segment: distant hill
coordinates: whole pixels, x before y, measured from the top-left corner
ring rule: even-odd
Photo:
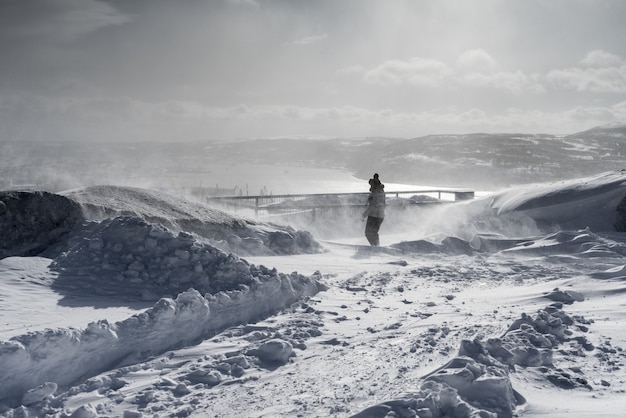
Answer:
[[[482,184],[499,186],[564,179],[595,174],[606,170],[626,168],[623,158],[626,154],[626,124],[612,124],[565,136],[525,134],[492,134],[436,135],[416,138],[391,144],[386,149],[381,170],[389,181],[396,181],[400,178],[412,182],[445,185],[476,186]],[[364,167],[359,167],[359,172],[363,172]]]
[[[588,176],[609,170],[626,168],[626,123],[604,125],[566,136],[543,134],[495,134],[479,133],[456,135],[432,135],[408,139],[378,137],[341,139],[260,139],[229,142],[185,143],[126,143],[0,142],[0,189],[9,189],[16,184],[34,184],[51,191],[100,184],[109,184],[121,174],[130,184],[135,177],[140,182],[147,178],[167,188],[166,179],[186,173],[193,178],[210,178],[211,166],[217,163],[243,167],[247,164],[266,164],[343,169],[365,179],[378,171],[386,182],[479,188],[491,188]]]
[[[424,184],[444,186],[495,187],[563,179],[596,174],[608,170],[626,168],[622,157],[626,154],[626,124],[610,124],[566,136],[558,136],[546,134],[492,134],[480,133],[457,135],[432,135],[409,139],[375,138],[315,140],[299,140],[285,139],[248,141],[234,144],[222,144],[214,150],[221,159],[234,157],[249,162],[271,161],[328,167],[342,167],[365,179],[371,176],[374,171],[379,171],[387,182]]]

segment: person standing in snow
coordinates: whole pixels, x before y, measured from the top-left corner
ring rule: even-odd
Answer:
[[[385,216],[385,207],[386,203],[384,190],[384,186],[380,181],[377,173],[369,180],[370,188],[370,192],[367,203],[367,208],[362,215],[362,219],[367,218],[367,221],[365,231],[365,235],[371,246],[379,246],[379,235],[378,233]]]

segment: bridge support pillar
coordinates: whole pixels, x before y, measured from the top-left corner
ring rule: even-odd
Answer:
[[[456,191],[458,192],[454,192],[455,197],[455,201],[471,200],[474,199],[474,192],[472,191],[466,191],[460,192],[462,191]]]

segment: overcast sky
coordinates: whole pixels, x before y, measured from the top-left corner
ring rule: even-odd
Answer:
[[[486,132],[573,133],[606,123],[626,121],[626,1],[620,0],[293,0],[0,0],[0,139],[62,140],[169,141],[270,137],[346,137],[379,136],[410,138],[430,134]]]

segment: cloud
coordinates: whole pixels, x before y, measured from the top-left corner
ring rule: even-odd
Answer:
[[[328,38],[328,34],[318,34],[320,35],[316,35],[302,38],[286,43],[286,45],[300,46],[304,46],[311,45],[326,39]]]
[[[407,61],[399,60],[389,60],[369,70],[359,66],[348,67],[338,71],[337,75],[352,76],[362,74],[362,78],[366,83],[384,86],[397,86],[406,85],[415,87],[438,88],[486,87],[508,92],[518,96],[526,93],[535,94],[542,94],[546,92],[546,81],[554,86],[583,92],[600,93],[626,93],[626,64],[621,57],[602,50],[590,51],[580,63],[586,66],[551,70],[544,76],[537,74],[527,74],[521,70],[509,71],[499,70],[497,61],[484,49],[478,48],[465,51],[459,55],[454,68],[438,60],[416,57]]]
[[[96,97],[92,98],[24,96],[4,96],[0,97],[0,133],[4,138],[38,140],[125,141],[200,141],[210,138],[214,139],[268,137],[290,135],[316,135],[330,137],[380,136],[413,137],[430,134],[447,133],[498,132],[571,133],[608,123],[626,120],[626,101],[611,106],[578,106],[553,112],[513,108],[494,110],[472,107],[460,109],[450,108],[416,112],[387,108],[369,108],[354,106],[337,106],[319,107],[284,105],[254,105],[212,106],[194,101],[171,100],[150,102],[123,97]]]
[[[378,66],[365,72],[364,77],[364,81],[368,83],[382,85],[400,85],[405,84],[422,87],[440,87],[444,85],[446,79],[450,76],[451,72],[446,64],[436,60],[416,57],[407,61],[397,60],[391,60],[384,62]]]
[[[616,55],[600,50],[590,51],[581,61],[585,68],[574,67],[561,69],[555,69],[548,72],[546,79],[558,86],[567,89],[572,89],[581,92],[606,93],[622,93],[626,92],[626,64],[622,58]]]
[[[479,48],[480,49],[474,49],[463,52],[457,59],[457,65],[462,69],[466,71],[485,73],[491,73],[495,71],[497,64],[495,60],[484,50]]]
[[[590,68],[569,68],[550,71],[547,75],[548,80],[563,88],[576,90],[580,92],[609,93],[626,93],[626,64],[620,67]]]
[[[457,65],[458,69],[456,77],[456,81],[462,85],[476,87],[489,87],[510,92],[516,95],[520,95],[524,93],[544,93],[545,89],[537,80],[537,76],[528,76],[520,70],[514,71],[497,71],[498,65],[496,61],[487,51],[481,48],[464,51],[457,59]]]
[[[581,62],[584,66],[601,67],[605,67],[618,66],[624,64],[623,60],[618,56],[607,52],[602,50],[596,50],[589,52]]]
[[[621,102],[611,106],[577,106],[560,111],[548,112],[536,110],[509,108],[496,112],[473,107],[466,109],[444,109],[419,112],[406,112],[388,108],[374,109],[352,106],[316,107],[294,106],[254,106],[208,107],[196,103],[183,107],[191,110],[186,116],[192,115],[196,121],[208,126],[214,121],[243,126],[249,124],[254,127],[273,127],[288,126],[292,129],[304,129],[300,134],[312,134],[311,128],[317,129],[316,134],[335,135],[340,131],[346,136],[367,136],[380,135],[410,137],[434,133],[507,132],[513,131],[535,133],[572,133],[607,123],[626,120],[626,102]],[[158,118],[175,121],[182,116],[178,113],[174,113],[170,103],[150,104],[152,112],[158,111]],[[261,130],[256,135],[263,134]]]
[[[236,5],[242,5],[247,6],[260,7],[258,1],[254,0],[228,0],[228,4],[229,3]]]
[[[364,67],[360,65],[352,65],[354,66],[345,67],[340,69],[336,71],[336,75],[341,76],[345,76],[349,77],[356,76],[362,77],[367,71],[368,70]]]
[[[368,83],[385,86],[392,85],[407,85],[415,87],[440,88],[481,87],[488,87],[509,92],[518,95],[525,93],[544,93],[545,89],[539,82],[537,76],[528,76],[520,70],[508,72],[504,71],[496,71],[497,65],[496,61],[483,49],[474,49],[463,52],[457,59],[456,63],[458,68],[451,68],[445,63],[437,60],[418,57],[413,58],[407,61],[397,60],[388,60],[378,66],[368,70],[359,66],[347,67],[337,72],[337,74],[349,76],[363,74],[363,80]]]
[[[572,109],[568,110],[568,116],[573,119],[588,120],[595,120],[599,121],[608,120],[614,120],[614,116],[616,116],[616,109],[598,106],[579,106]]]
[[[617,113],[622,116],[618,118],[626,121],[626,101],[621,101],[623,102],[618,103],[613,106],[613,110],[614,108],[616,112]]]
[[[111,25],[119,25],[131,21],[130,17],[121,13],[110,4],[99,0],[30,0],[28,1],[0,2],[0,37],[11,40],[36,38],[59,42],[67,42],[89,33]]]
[[[508,91],[516,95],[520,95],[528,92],[537,94],[541,93],[545,93],[545,88],[533,77],[529,77],[519,70],[514,72],[498,72],[486,74],[477,72],[464,74],[457,77],[457,81],[462,84],[467,86],[482,87],[491,87],[497,89]]]

